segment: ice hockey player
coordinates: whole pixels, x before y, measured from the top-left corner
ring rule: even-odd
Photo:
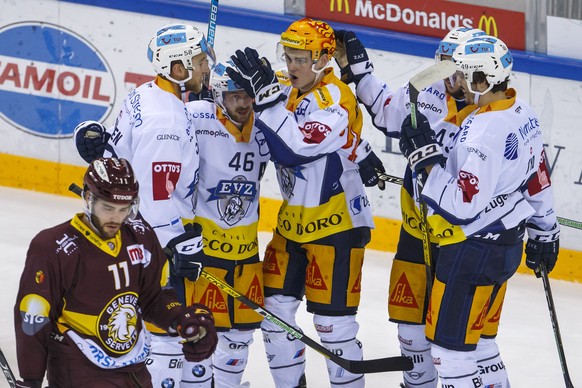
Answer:
[[[396,253],[391,268],[388,309],[391,322],[398,323],[398,338],[402,354],[414,360],[414,369],[403,373],[404,384],[408,387],[430,388],[437,387],[438,377],[430,353],[430,344],[425,337],[425,321],[428,304],[428,298],[425,266],[416,180],[416,175],[407,165],[404,175],[404,182],[401,192],[402,226]],[[394,91],[388,85],[373,74],[374,68],[364,46],[353,32],[342,30],[336,32],[338,39],[338,48],[336,59],[341,68],[342,78],[346,83],[355,82],[358,99],[365,105],[376,127],[389,137],[399,138],[402,123],[405,117],[410,114],[410,104],[407,83]],[[460,78],[450,77],[421,90],[418,97],[418,110],[426,116],[435,132],[437,141],[446,158],[462,120],[477,107],[465,100]],[[436,61],[451,60],[455,49],[460,43],[486,34],[482,30],[462,27],[451,30],[439,43],[435,56]],[[438,214],[431,214],[428,218],[433,268],[438,259],[439,236],[463,235],[459,228],[451,224]],[[483,367],[489,365],[487,360],[483,360]],[[402,298],[411,294],[414,298]]]
[[[145,360],[150,350],[150,336],[143,324],[143,318],[175,335],[183,337],[183,352],[186,358],[194,361],[206,358],[216,347],[217,337],[212,314],[204,305],[198,304],[185,307],[179,302],[173,289],[160,286],[167,280],[168,261],[151,227],[136,215],[138,211],[138,183],[130,165],[125,159],[99,158],[90,164],[84,177],[83,198],[84,212],[76,214],[71,220],[40,232],[31,242],[22,275],[14,311],[18,366],[22,380],[16,386],[40,388],[46,371],[50,386],[63,387],[127,386],[152,387],[151,377],[145,365]]]
[[[260,182],[269,161],[270,154],[262,133],[254,124],[253,99],[227,75],[226,68],[235,66],[230,61],[217,64],[211,72],[209,89],[213,95],[214,102],[198,101],[187,104],[197,135],[200,153],[200,170],[196,206],[196,222],[201,225],[204,247],[201,256],[197,258],[207,271],[222,279],[258,304],[264,304],[262,264],[259,257],[258,228]],[[187,382],[196,387],[241,387],[242,376],[248,362],[249,347],[253,341],[254,330],[260,327],[262,317],[203,278],[194,282],[182,277],[182,281],[172,282],[188,303],[206,303],[214,314],[216,326],[219,332],[219,345],[212,357],[197,363],[185,363],[183,369],[182,387]]]
[[[551,271],[556,261],[559,247],[559,227],[553,207],[553,194],[544,155],[542,133],[536,113],[523,101],[516,97],[516,90],[507,87],[514,60],[506,45],[498,38],[483,36],[460,43],[453,55],[466,99],[474,101],[478,108],[463,120],[446,159],[438,152],[423,152],[437,144],[435,134],[425,116],[417,114],[418,129],[412,128],[410,116],[402,124],[400,147],[415,172],[426,169],[428,177],[421,195],[433,211],[462,230],[464,239],[442,237],[440,241],[439,254],[426,322],[426,336],[431,343],[431,352],[442,386],[483,387],[478,360],[488,359],[497,371],[488,378],[496,378],[494,386],[509,387],[508,377],[495,340],[498,327],[487,323],[499,321],[504,296],[503,285],[516,271],[521,261],[525,229],[529,237],[526,247],[526,264],[536,271]]]
[[[276,167],[283,203],[278,215],[277,228],[266,250],[263,268],[265,280],[265,308],[296,327],[295,315],[303,297],[307,298],[307,310],[313,314],[313,322],[323,345],[346,358],[356,360],[363,359],[362,344],[356,339],[359,327],[355,317],[360,300],[361,274],[365,247],[370,239],[370,230],[373,226],[370,205],[358,171],[357,148],[361,141],[362,116],[352,90],[335,76],[330,64],[336,45],[333,29],[325,22],[304,18],[291,24],[281,36],[278,52],[287,65],[289,86],[279,84],[268,62],[263,62],[255,50],[248,48],[231,57],[240,71],[227,70],[230,76],[255,97],[254,108],[257,115],[256,124],[263,131]],[[292,387],[305,386],[305,346],[272,323],[263,320],[262,329],[271,373],[277,387]],[[364,387],[364,376],[350,373],[327,359],[328,374],[331,386]]]
[[[191,264],[203,247],[199,224],[187,230],[183,224],[188,224],[194,217],[199,162],[197,141],[191,118],[184,103],[188,91],[195,91],[201,88],[205,75],[209,72],[207,55],[208,49],[204,35],[193,26],[182,24],[171,24],[159,29],[148,44],[147,56],[157,75],[153,81],[144,84],[130,92],[124,101],[114,126],[105,131],[101,124],[94,122],[82,122],[75,131],[75,140],[80,154],[88,162],[101,155],[122,157],[131,162],[141,186],[140,213],[153,228],[161,244],[173,251],[172,275],[189,277],[195,280],[201,267]],[[177,382],[181,379],[183,357],[179,343],[157,328],[148,326],[153,333],[153,352],[147,363],[155,385],[159,386],[164,380]],[[175,248],[186,247],[189,251],[179,251]]]

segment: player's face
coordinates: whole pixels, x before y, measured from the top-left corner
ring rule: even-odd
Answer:
[[[462,90],[465,100],[466,104],[471,105],[469,104],[474,104],[475,98],[474,100],[475,95],[469,91],[465,77],[463,72],[459,71],[455,72],[455,77],[459,80],[460,88],[461,92]]]
[[[223,103],[226,110],[228,114],[232,120],[237,122],[243,124],[247,122],[251,116],[252,111],[253,113],[252,99],[243,89],[238,91],[223,92]]]
[[[91,211],[93,225],[97,228],[97,231],[101,238],[105,240],[113,238],[120,228],[123,222],[131,212],[132,208],[131,204],[119,204],[97,199],[92,200],[92,213]]]
[[[192,74],[192,78],[185,83],[187,90],[197,93],[201,91],[203,83],[209,76],[210,70],[208,59],[206,53],[200,53],[192,58],[192,63],[193,67]]]
[[[445,79],[444,82],[447,93],[454,98],[458,100],[464,98],[464,93],[461,87],[461,77],[456,73],[451,76]],[[443,60],[448,57],[450,61],[452,57],[442,55]]]
[[[302,91],[306,91],[311,88],[316,78],[317,74],[312,71],[313,62],[311,58],[311,51],[307,50],[303,50],[285,47],[285,59],[287,66],[290,81],[293,87],[301,90]]]

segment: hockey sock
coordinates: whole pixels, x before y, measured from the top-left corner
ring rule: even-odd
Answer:
[[[412,370],[403,372],[403,378],[406,387],[423,388],[436,388],[438,383],[438,376],[437,371],[434,365],[431,353],[431,344],[426,340],[425,333],[425,325],[398,324],[398,336],[402,355],[406,356],[412,359],[414,366]]]
[[[152,350],[146,361],[146,365],[152,379],[152,383],[154,387],[169,386],[171,385],[178,386],[181,378],[184,358],[179,338],[166,335],[152,335],[152,339],[151,346]]]
[[[476,350],[477,364],[484,386],[494,388],[509,388],[510,384],[508,378],[507,371],[500,355],[498,347],[494,339],[485,339],[481,338],[478,343]]]
[[[231,329],[230,331],[219,333],[219,340],[217,348],[212,358],[213,362],[214,388],[234,388],[245,387],[248,385],[241,385],[242,376],[248,361],[249,347],[253,340],[253,334],[254,330],[241,330]]]
[[[305,345],[278,326],[265,319],[261,325],[267,358],[269,363],[270,370],[276,387],[281,388],[291,388],[299,386],[301,378],[305,371]],[[290,325],[298,329],[295,319],[295,317],[300,301],[291,296],[276,295],[265,298],[265,308],[277,316]]]
[[[353,360],[362,360],[363,356],[362,345],[356,338],[359,327],[355,315],[343,316],[324,316],[315,314],[313,319],[314,325],[323,346],[342,358]],[[347,371],[330,360],[326,359],[327,366],[331,387],[346,387],[357,388],[364,387],[365,380],[363,374],[353,374]]]
[[[483,387],[482,382],[476,362],[475,351],[456,351],[448,349],[432,344],[431,347],[431,352],[435,366],[438,372],[442,387],[461,388],[479,388]]]

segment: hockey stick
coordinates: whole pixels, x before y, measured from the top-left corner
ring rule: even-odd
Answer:
[[[456,69],[456,65],[451,61],[439,61],[430,67],[423,70],[412,77],[409,82],[409,92],[411,116],[411,124],[413,129],[416,129],[418,124],[416,118],[418,98],[419,92],[425,88],[455,73]],[[427,298],[430,298],[432,287],[432,255],[428,227],[427,215],[428,211],[426,203],[421,196],[422,191],[426,177],[426,172],[417,172],[417,190],[419,199],[420,221],[420,227],[422,234],[423,251],[426,273],[426,284]]]
[[[349,360],[341,357],[329,350],[291,326],[278,317],[250,299],[219,278],[202,269],[200,275],[225,292],[249,307],[269,321],[283,329],[294,337],[343,368],[348,371],[355,374],[372,373],[395,371],[407,371],[413,369],[413,364],[411,359],[405,356],[399,356],[369,360]],[[73,183],[69,186],[69,190],[78,195],[81,195],[82,190],[77,184]]]
[[[573,388],[573,384],[570,377],[566,361],[565,354],[560,333],[556,311],[549,280],[545,264],[542,264],[539,273],[541,276],[548,306],[551,321],[554,333],[557,348],[560,362],[564,378],[566,388]]]
[[[573,228],[580,229],[582,230],[582,222],[576,221],[573,220],[560,217],[557,217],[557,220],[559,224]]]
[[[207,38],[207,42],[209,47],[208,54],[212,60],[215,65],[216,63],[216,55],[214,49],[216,29],[216,26],[218,10],[219,0],[211,0],[209,20],[208,25]]]
[[[413,364],[411,359],[405,356],[398,356],[378,359],[366,360],[351,360],[340,357],[331,351],[285,322],[274,314],[269,311],[242,294],[219,278],[202,269],[201,275],[211,283],[242,303],[248,306],[267,320],[281,328],[294,337],[322,355],[335,363],[349,372],[356,374],[373,373],[395,371],[407,371],[413,369]]]
[[[16,380],[14,375],[10,367],[4,354],[0,348],[0,367],[5,376],[5,377],[8,382],[10,388],[16,388]]]

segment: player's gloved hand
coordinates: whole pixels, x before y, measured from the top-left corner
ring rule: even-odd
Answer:
[[[19,388],[42,388],[42,380],[33,380],[23,379],[25,380],[20,380],[16,381],[16,387]]]
[[[183,343],[183,352],[187,361],[196,362],[209,358],[214,352],[217,345],[218,339],[213,316],[210,310],[205,306],[201,304],[194,304],[187,307],[175,322],[174,326],[179,335],[187,341]]]
[[[338,42],[338,49],[334,55],[340,68],[341,80],[347,84],[354,82],[357,84],[365,75],[373,72],[374,68],[372,63],[369,58],[365,48],[354,32],[343,30],[335,30],[336,41]]]
[[[190,92],[188,95],[188,101],[203,101],[214,102],[214,99],[212,93],[206,86],[207,85],[204,85],[199,93]]]
[[[259,58],[258,52],[251,48],[247,47],[244,51],[238,50],[230,57],[237,68],[236,70],[230,67],[226,69],[227,73],[232,80],[239,85],[244,88],[248,95],[255,99],[253,104],[255,112],[260,112],[286,99],[281,85],[278,81],[274,71],[266,58]]]
[[[103,156],[107,143],[111,135],[106,130],[104,126],[98,122],[94,121],[84,121],[77,125],[74,131],[75,144],[79,154],[87,163],[91,163],[94,160]]]
[[[540,271],[544,265],[546,273],[550,273],[554,267],[558,258],[559,248],[559,239],[551,242],[542,242],[529,238],[526,244],[525,252],[526,254],[526,265],[535,272],[537,277],[541,277]]]
[[[185,225],[185,232],[179,236],[175,237],[168,242],[166,252],[171,251],[170,257],[172,261],[172,267],[173,273],[179,276],[185,277],[192,281],[197,280],[200,275],[202,269],[202,265],[200,261],[202,254],[203,245],[202,236],[202,228],[199,223]]]
[[[413,128],[410,114],[406,117],[402,124],[399,145],[401,151],[408,160],[412,170],[418,172],[429,166],[436,164],[444,164],[446,160],[441,148],[436,139],[435,133],[430,126],[427,118],[419,112],[416,113],[417,128]]]
[[[372,187],[378,185],[378,189],[385,190],[385,181],[379,178],[379,174],[385,173],[385,169],[381,161],[373,151],[371,147],[367,141],[362,138],[356,150],[356,161],[362,181],[366,187]]]

